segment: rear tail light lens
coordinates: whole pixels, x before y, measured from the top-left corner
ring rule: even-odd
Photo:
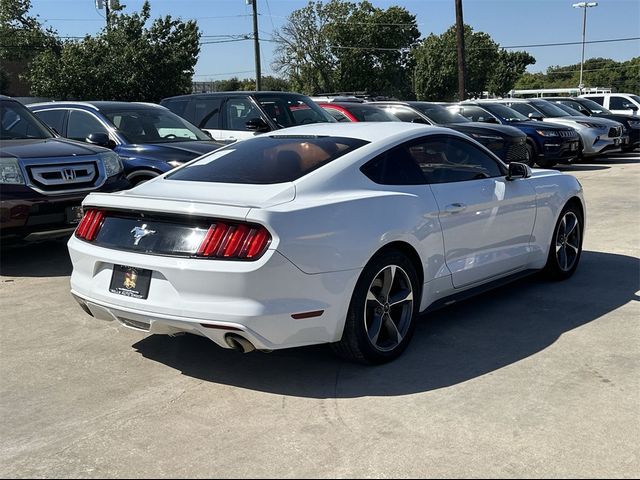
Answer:
[[[96,209],[89,209],[87,211],[76,229],[75,233],[76,237],[89,241],[95,240],[100,229],[104,218],[104,212]]]
[[[254,225],[238,224],[232,225],[219,222],[210,227],[199,248],[197,254],[199,256],[213,258],[254,260],[260,257],[266,249],[271,239],[269,232],[263,227]]]

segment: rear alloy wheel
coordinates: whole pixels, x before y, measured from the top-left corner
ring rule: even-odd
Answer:
[[[566,279],[573,275],[578,265],[582,249],[582,234],[583,232],[581,212],[574,206],[567,206],[562,212],[555,229],[545,270],[553,279],[562,280]]]
[[[377,257],[364,269],[355,289],[348,312],[342,340],[334,345],[334,350],[342,357],[363,363],[383,363],[398,357],[408,344],[413,333],[420,300],[418,293],[418,281],[414,266],[404,255],[398,252],[388,252]]]

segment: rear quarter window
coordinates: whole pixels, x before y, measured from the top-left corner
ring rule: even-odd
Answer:
[[[352,151],[368,143],[364,140],[342,137],[290,136],[261,136],[234,144],[213,153],[196,162],[169,174],[166,178],[172,180],[193,181],[219,183],[260,184],[274,184],[294,181]]]

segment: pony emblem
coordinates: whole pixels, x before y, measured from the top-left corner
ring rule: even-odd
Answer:
[[[156,231],[147,229],[147,224],[143,224],[141,227],[137,226],[132,229],[130,233],[134,233],[134,246],[137,246],[142,238],[156,233]]]

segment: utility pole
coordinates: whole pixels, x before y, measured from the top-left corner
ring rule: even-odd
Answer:
[[[258,19],[257,4],[257,0],[246,0],[247,4],[251,3],[253,12],[253,27],[254,49],[255,64],[256,82],[256,91],[261,91],[261,73],[260,50],[258,28]]]
[[[465,52],[464,43],[464,26],[463,15],[462,0],[455,0],[456,22],[457,44],[458,83],[458,93],[459,101],[463,101],[465,98],[465,63],[464,50]]]
[[[587,8],[599,6],[597,2],[580,2],[572,5],[573,8],[583,8],[583,17],[582,40],[582,53],[581,57],[580,78],[578,87],[581,94],[584,87],[583,80],[583,72],[584,60],[585,48],[586,26],[586,16]]]
[[[102,10],[104,7],[105,11],[106,25],[108,30],[110,23],[110,17],[109,19],[110,11],[110,0],[95,0],[95,6],[97,10]]]

